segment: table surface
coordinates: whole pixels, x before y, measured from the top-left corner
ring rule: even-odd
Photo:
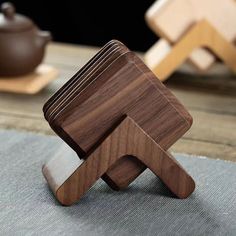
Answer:
[[[209,77],[197,75],[188,75],[178,72],[173,75],[167,82],[166,85],[187,108],[193,117],[194,121],[193,125],[190,131],[183,136],[178,142],[172,146],[171,151],[205,156],[227,160],[236,161],[236,77],[232,75],[216,76]],[[58,43],[53,43],[48,47],[45,62],[58,68],[60,73],[58,78],[46,88],[36,95],[24,95],[18,94],[0,93],[0,128],[5,129],[12,129],[23,130],[52,135],[54,134],[43,117],[42,107],[46,100],[91,58],[98,50],[99,48]]]

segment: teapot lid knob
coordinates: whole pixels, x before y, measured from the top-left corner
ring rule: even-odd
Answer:
[[[9,18],[7,19],[12,19],[14,17],[15,13],[15,8],[13,4],[9,2],[6,2],[1,5],[1,9],[5,17]]]

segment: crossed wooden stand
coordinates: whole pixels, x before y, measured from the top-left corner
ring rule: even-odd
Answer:
[[[145,62],[149,67],[156,75],[159,79],[163,81],[167,79],[189,56],[193,50],[201,47],[205,47],[211,51],[223,61],[232,71],[236,72],[236,48],[233,43],[230,42],[221,34],[206,20],[202,20],[197,23],[193,25],[177,43],[172,47],[166,44],[165,51],[160,53],[160,48],[158,43],[151,47],[147,52],[145,56]]]
[[[127,116],[105,139],[97,148],[82,161],[77,158],[63,158],[61,157],[53,159],[43,166],[43,173],[51,188],[54,194],[61,204],[66,205],[71,205],[80,199],[93,184],[109,170],[115,162],[123,158],[135,158],[139,160],[162,180],[171,191],[179,198],[186,198],[194,191],[195,185],[194,181],[172,155],[165,150],[137,125],[134,120],[133,120]],[[126,182],[122,187],[129,184],[131,182]]]

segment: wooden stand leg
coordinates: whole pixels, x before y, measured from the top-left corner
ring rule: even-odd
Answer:
[[[165,151],[140,128],[133,120],[127,117],[117,127],[86,160],[82,161],[65,158],[55,159],[51,161],[43,167],[43,173],[57,199],[64,205],[70,205],[79,200],[88,190],[116,161],[125,156],[132,156],[140,160],[158,176],[177,197],[182,198],[186,198],[194,191],[195,185],[194,181],[174,158],[170,154]]]

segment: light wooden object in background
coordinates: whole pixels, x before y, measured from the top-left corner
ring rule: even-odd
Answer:
[[[145,55],[145,62],[160,80],[164,81],[186,60],[191,52],[195,49],[199,47],[205,47],[209,49],[216,55],[230,68],[236,73],[236,48],[233,44],[228,42],[208,21],[202,20],[193,26],[182,38],[175,46],[171,47],[166,41],[162,41],[153,46]]]
[[[51,66],[45,64],[41,64],[36,70],[36,71],[30,74],[18,77],[10,78],[4,78],[0,77],[0,91],[16,93],[29,94],[34,94],[38,92],[58,76],[58,70]]]
[[[172,156],[172,155],[165,151],[130,118],[126,117],[104,141],[88,157],[85,161],[79,161],[78,157],[75,160],[59,158],[53,159],[43,166],[43,173],[58,201],[64,205],[70,205],[78,201],[99,178],[120,158],[136,158],[154,172],[178,198],[186,198],[194,191],[195,187],[194,181],[181,166]]]
[[[234,42],[236,38],[236,4],[235,0],[158,0],[150,7],[145,16],[147,22],[152,30],[158,35],[166,39],[171,43],[175,43],[179,41],[183,35],[187,32],[192,25],[203,19],[205,19],[214,26],[217,31],[221,34],[230,42]],[[203,71],[207,70],[215,61],[214,55],[202,48],[197,48],[189,56],[190,61],[200,70]]]

